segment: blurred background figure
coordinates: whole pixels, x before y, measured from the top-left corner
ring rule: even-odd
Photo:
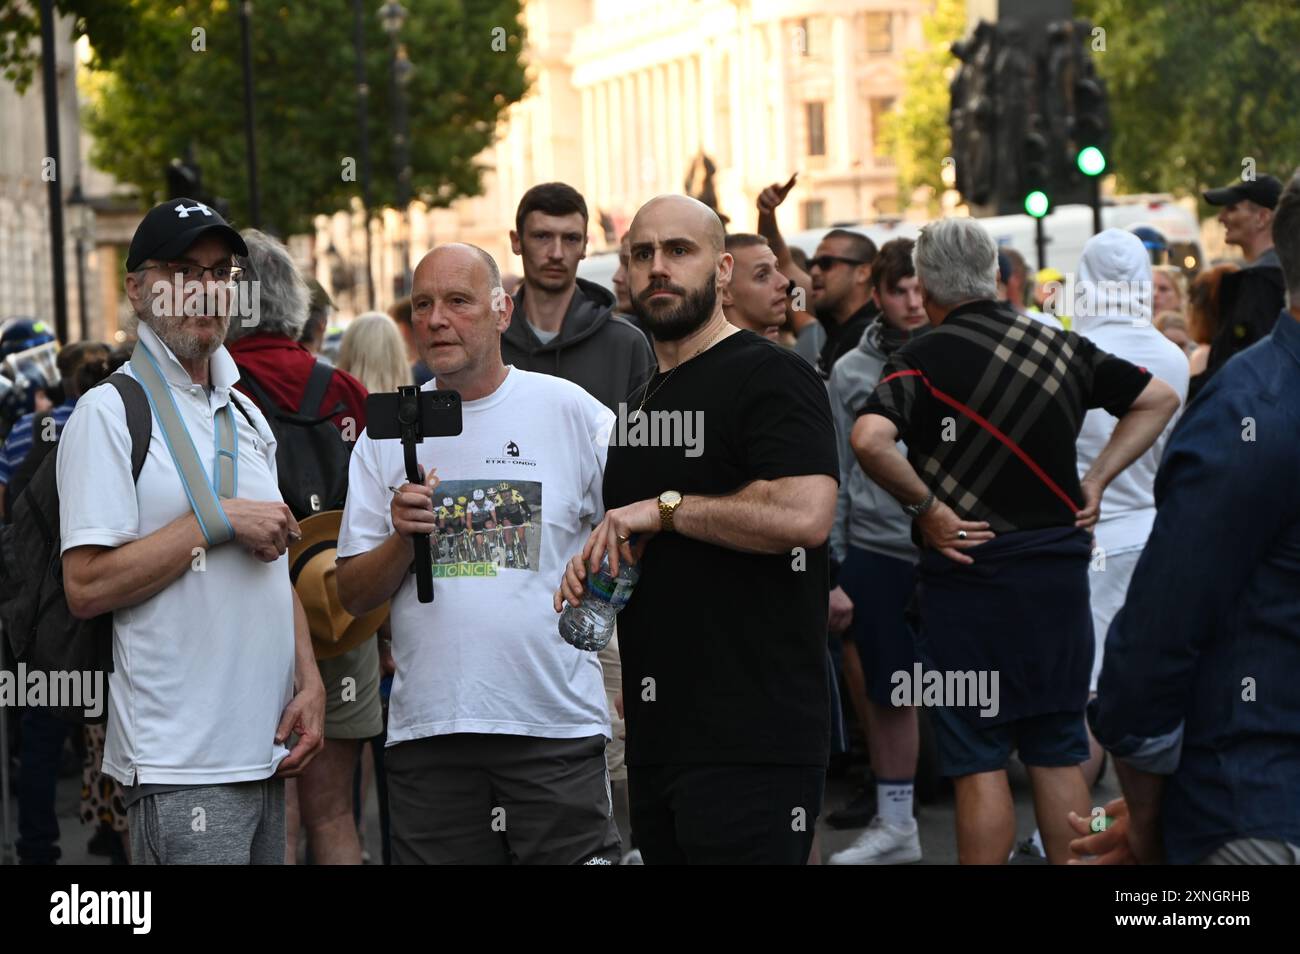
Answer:
[[[1191,353],[1195,346],[1188,332],[1187,321],[1181,313],[1174,311],[1166,311],[1157,314],[1153,324],[1156,329],[1181,349],[1190,358]]]
[[[307,319],[300,334],[299,343],[310,352],[333,363],[334,356],[326,356],[323,352],[330,321],[335,309],[334,303],[321,284],[313,278],[305,277],[310,295],[310,305]]]
[[[1224,263],[1206,270],[1196,277],[1191,284],[1188,294],[1187,318],[1189,335],[1196,346],[1190,356],[1190,370],[1193,380],[1191,389],[1193,394],[1197,388],[1197,379],[1205,373],[1212,343],[1222,327],[1220,291],[1224,276],[1239,271],[1239,266],[1231,263]]]
[[[1186,311],[1187,279],[1181,269],[1168,265],[1152,266],[1153,294],[1152,311],[1157,317],[1166,312],[1173,312],[1181,315]]]
[[[1165,265],[1168,259],[1169,245],[1167,239],[1161,231],[1149,225],[1137,225],[1130,230],[1142,243],[1147,252],[1152,266],[1158,266]]]
[[[369,393],[396,391],[398,387],[413,384],[413,371],[407,360],[405,344],[397,323],[383,312],[366,312],[354,319],[343,334],[336,365],[359,380]]]

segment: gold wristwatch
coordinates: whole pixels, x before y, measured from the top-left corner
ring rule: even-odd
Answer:
[[[682,496],[679,492],[672,490],[662,492],[658,499],[659,510],[661,522],[661,531],[673,531],[673,516],[675,509],[681,504]]]

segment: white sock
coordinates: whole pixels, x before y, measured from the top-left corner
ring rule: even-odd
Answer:
[[[914,787],[913,780],[891,781],[877,779],[877,813],[884,822],[898,828],[910,828],[913,822],[913,795]]]

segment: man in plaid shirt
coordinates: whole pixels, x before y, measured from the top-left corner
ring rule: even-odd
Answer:
[[[1060,864],[1069,859],[1069,810],[1087,815],[1088,794],[1079,765],[1089,756],[1083,717],[1093,653],[1087,570],[1101,494],[1113,478],[1150,447],[1180,404],[1176,392],[1144,370],[1098,349],[1084,337],[1035,322],[996,301],[997,248],[974,219],[944,219],[924,229],[915,246],[914,261],[927,314],[935,330],[896,351],[854,426],[851,445],[864,470],[914,517],[913,538],[922,546],[919,650],[929,688],[937,675],[939,701],[913,685],[914,701],[937,705],[935,723],[943,772],[956,780],[958,854],[962,863],[1002,863],[1014,844],[1016,817],[1004,767],[1014,748],[1028,769],[1048,860]],[[1075,443],[1085,412],[1099,406],[1120,419],[1112,436],[1082,480],[1076,470]],[[976,681],[994,686],[995,699],[977,701],[955,688]],[[906,459],[894,445],[901,440],[908,446]]]

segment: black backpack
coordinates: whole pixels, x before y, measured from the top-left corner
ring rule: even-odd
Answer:
[[[281,495],[296,519],[303,519],[316,513],[343,509],[348,483],[348,469],[352,445],[345,440],[331,419],[343,409],[342,403],[326,411],[321,405],[334,372],[330,364],[317,360],[310,373],[303,397],[296,411],[285,411],[244,367],[240,367],[241,382],[247,387],[265,416],[277,441],[276,460]]]
[[[39,453],[28,483],[14,496],[10,509],[14,520],[0,531],[0,611],[15,659],[31,672],[112,672],[112,612],[85,621],[72,616],[64,592],[60,536],[59,502],[56,476],[57,442],[36,441],[29,458]],[[131,465],[133,480],[138,480],[151,440],[152,414],[143,386],[126,374],[112,374],[102,383],[116,388],[122,400],[131,441]],[[48,707],[58,718],[75,723],[107,721],[106,708],[96,717],[87,717],[81,707]]]

